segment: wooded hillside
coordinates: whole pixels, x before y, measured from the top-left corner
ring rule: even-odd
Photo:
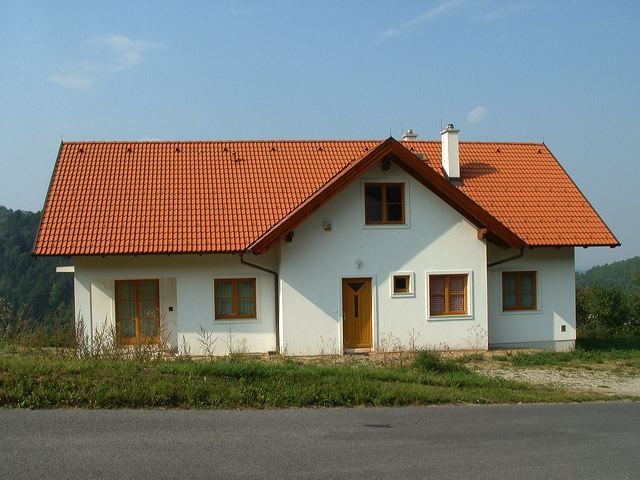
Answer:
[[[73,320],[72,305],[73,275],[56,273],[56,266],[71,263],[69,258],[34,258],[31,254],[40,219],[40,213],[8,209],[0,205],[0,322],[12,324],[19,320],[28,320],[38,324],[48,325],[54,322],[63,323]]]
[[[617,288],[623,290],[628,291],[640,284],[640,256],[636,256],[625,260],[594,267],[584,272],[576,272],[576,286],[581,288],[590,287],[594,287]]]

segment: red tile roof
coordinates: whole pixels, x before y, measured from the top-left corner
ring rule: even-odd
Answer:
[[[103,142],[74,142],[62,144],[52,178],[34,251],[34,255],[83,255],[236,252],[251,248],[349,168],[366,160],[382,141],[311,141]],[[617,245],[618,241],[545,146],[539,144],[460,142],[461,180],[455,201],[470,199],[482,221],[493,218],[527,246]],[[440,164],[440,141],[417,141],[402,144],[423,160],[426,171],[444,177]],[[400,144],[392,140],[390,146],[398,151]]]

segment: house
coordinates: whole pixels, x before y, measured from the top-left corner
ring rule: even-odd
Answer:
[[[438,141],[418,141],[411,131],[400,141],[237,141],[63,142],[60,147],[33,253],[37,256],[69,256],[74,260],[75,312],[91,332],[115,324],[119,345],[157,342],[163,330],[172,346],[202,354],[204,331],[215,353],[278,351],[293,355],[389,350],[401,348],[482,349],[493,347],[537,347],[560,351],[575,347],[574,247],[619,246],[618,241],[544,144],[459,142],[459,131],[449,124]]]

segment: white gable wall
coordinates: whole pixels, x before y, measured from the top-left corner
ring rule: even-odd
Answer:
[[[301,355],[342,352],[341,278],[346,277],[371,277],[373,294],[373,346],[375,350],[397,350],[401,348],[487,349],[486,243],[477,239],[477,229],[457,212],[398,166],[393,163],[390,171],[383,171],[380,165],[374,167],[313,214],[294,230],[293,242],[281,242],[280,255],[282,330],[282,348],[286,353]],[[438,273],[468,273],[470,281],[469,298],[471,311],[469,316],[434,319],[428,317],[427,272]],[[363,184],[365,182],[405,182],[406,226],[364,226]],[[398,298],[391,297],[391,275],[395,272],[411,272],[415,281],[413,296]],[[323,223],[331,223],[331,231],[324,231]]]
[[[574,247],[557,249],[553,248],[527,249],[521,258],[489,268],[489,342],[492,347],[515,347],[542,348],[552,350],[566,350],[574,348],[576,335],[575,306],[575,280]],[[532,311],[502,311],[502,273],[506,271],[535,271],[537,275],[537,308]],[[518,254],[515,250],[506,251],[489,245],[489,263]]]

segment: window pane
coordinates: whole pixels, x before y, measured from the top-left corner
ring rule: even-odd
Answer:
[[[140,324],[141,336],[146,337],[154,337],[158,335],[157,320],[155,316],[148,315],[142,317]]]
[[[365,210],[365,219],[366,223],[382,222],[383,218],[382,213],[382,203],[367,203]]]
[[[232,282],[228,281],[217,281],[215,282],[216,286],[216,298],[224,299],[229,298],[230,300],[233,296],[233,286]]]
[[[144,282],[140,283],[140,299],[144,301],[145,300],[149,300],[153,301],[157,300],[157,283],[152,281],[148,282]]]
[[[238,298],[238,315],[255,315],[255,311],[254,306],[253,299],[246,299]]]
[[[142,316],[140,326],[142,336],[147,337],[152,337],[157,335],[157,328],[158,308],[157,303],[153,300],[149,301],[145,301],[141,302],[141,314]]]
[[[248,297],[252,298],[254,294],[254,285],[253,281],[243,281],[237,283],[238,295],[240,297]]]
[[[120,301],[127,302],[134,302],[134,285],[129,283],[118,283],[118,297]]]
[[[383,217],[382,213],[383,187],[380,185],[365,185],[365,222],[370,223],[383,222]]]
[[[409,277],[407,276],[394,276],[394,292],[398,293],[407,292],[409,289]]]
[[[237,282],[238,305],[238,309],[237,311],[238,315],[255,315],[254,295],[255,287],[255,282],[251,280],[249,281],[241,281]]]
[[[216,299],[216,316],[229,316],[233,314],[233,310],[232,299]]]
[[[466,280],[466,276],[459,275],[457,276],[449,276],[449,289],[451,294],[464,294]]]
[[[402,222],[403,218],[402,219],[403,209],[402,204],[387,204],[387,222]]]
[[[535,306],[534,283],[533,278],[533,274],[527,273],[522,273],[520,278],[521,284],[521,307],[528,308],[534,308]]]
[[[450,296],[450,311],[453,312],[463,312],[465,311],[464,306],[464,295],[462,294],[455,294]]]
[[[119,335],[123,337],[136,337],[135,314],[135,303],[132,301],[118,301],[117,314]]]
[[[445,291],[445,277],[441,276],[430,276],[430,287],[431,295],[444,295]]]
[[[365,185],[365,197],[367,203],[371,202],[376,203],[382,203],[383,196],[382,193],[382,185]]]
[[[444,313],[445,309],[445,299],[444,295],[431,295],[430,304],[430,314],[439,314]]]
[[[135,318],[129,318],[127,319],[121,319],[119,322],[120,331],[119,332],[120,336],[123,337],[131,338],[136,336]]]
[[[118,334],[122,337],[131,338],[136,336],[135,305],[135,286],[130,283],[118,283],[118,301],[116,314]]]
[[[402,204],[402,185],[386,185],[386,199],[388,203],[395,203]]]
[[[517,305],[517,299],[516,282],[516,278],[515,274],[511,273],[504,273],[503,276],[503,309],[515,308]]]

